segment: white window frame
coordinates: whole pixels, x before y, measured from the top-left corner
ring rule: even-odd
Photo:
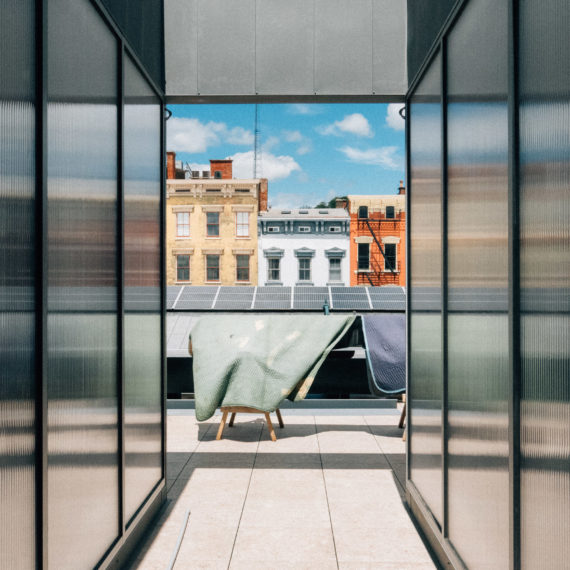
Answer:
[[[336,225],[334,226],[330,226],[329,228],[329,232],[334,233],[340,233],[341,231],[341,226]]]
[[[342,258],[340,257],[330,257],[329,260],[329,282],[341,282],[342,280]],[[333,278],[332,267],[333,261],[338,263],[338,278]],[[336,267],[335,270],[336,272]]]
[[[311,231],[311,227],[309,226],[299,226],[299,232],[302,233],[310,233]]]
[[[279,282],[281,277],[281,257],[267,257],[267,266],[268,270],[267,277],[268,282]],[[271,261],[277,261],[277,269],[271,267]],[[277,278],[272,278],[272,271],[277,271]]]
[[[236,233],[236,237],[241,238],[250,238],[249,225],[250,219],[249,212],[245,211],[237,211],[235,213]],[[245,222],[243,221],[243,217],[245,217]],[[240,217],[242,219],[240,222]]]
[[[280,231],[280,227],[278,226],[267,226],[267,232],[270,233],[279,233]]]
[[[312,270],[311,257],[298,257],[298,282],[311,282],[311,276]],[[308,271],[308,278],[302,278],[302,272],[305,272]],[[308,262],[308,267],[302,267],[303,262]]]
[[[176,212],[176,237],[181,238],[190,238],[190,212]],[[181,231],[181,229],[187,227],[187,231]],[[186,220],[188,221],[181,222],[181,218]]]

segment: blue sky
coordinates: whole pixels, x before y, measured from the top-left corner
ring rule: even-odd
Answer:
[[[258,176],[269,178],[269,203],[271,207],[288,208],[311,206],[336,196],[350,194],[394,194],[404,176],[404,122],[397,113],[402,104],[267,104],[258,106],[259,146],[261,150],[260,172]],[[172,116],[167,123],[167,149],[175,151],[179,160],[192,165],[194,169],[209,169],[209,159],[234,158],[234,176],[240,178],[253,178],[253,162],[255,105],[171,105]]]

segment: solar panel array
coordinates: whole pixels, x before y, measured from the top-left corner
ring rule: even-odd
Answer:
[[[214,308],[216,310],[246,310],[251,309],[255,290],[255,287],[230,287],[220,287]]]
[[[325,300],[326,300],[330,308],[330,300],[328,287],[295,287],[294,290],[293,309],[304,310],[322,310]]]
[[[225,286],[168,286],[167,291],[167,309],[175,311],[278,311],[283,310],[304,311],[322,311],[326,299],[332,311],[405,311],[405,293],[402,287],[315,287],[301,286],[297,287],[265,286],[254,287],[250,286],[237,287]]]
[[[370,299],[373,309],[385,309],[389,308],[395,310],[405,310],[405,306],[406,300],[404,291],[402,287],[370,287],[368,291]]]
[[[333,310],[368,310],[371,308],[369,299],[365,287],[331,287],[332,299],[332,304]]]
[[[174,306],[175,310],[205,310],[212,309],[219,287],[197,286],[193,286],[189,287],[184,287]]]
[[[291,287],[279,287],[263,286],[261,287],[257,287],[257,290],[254,305],[254,310],[278,310],[291,309]]]

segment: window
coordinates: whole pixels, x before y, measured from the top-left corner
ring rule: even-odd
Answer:
[[[267,229],[268,232],[271,233],[278,233],[280,230],[281,229],[277,226],[268,226]]]
[[[250,255],[243,255],[239,254],[241,255],[236,255],[236,281],[244,281],[249,282],[250,279],[249,264]]]
[[[236,212],[236,237],[249,237],[249,212]]]
[[[237,193],[248,193],[251,191],[247,188],[236,188],[235,191]]]
[[[280,281],[280,258],[268,258],[268,281]]]
[[[386,271],[396,270],[396,244],[384,244],[384,248],[385,258],[384,266]]]
[[[220,255],[206,255],[206,281],[220,281]]]
[[[177,227],[177,231],[176,233],[177,237],[190,237],[190,221],[189,216],[190,216],[189,212],[178,212],[176,215]]]
[[[219,237],[219,212],[207,212],[207,237]]]
[[[329,258],[329,282],[342,281],[341,272],[341,258]]]
[[[341,232],[341,227],[339,226],[330,226],[329,228],[329,232],[336,233],[337,233]]]
[[[368,207],[366,206],[360,206],[358,210],[358,218],[361,219],[367,219],[368,217]]]
[[[299,281],[311,281],[311,258],[299,258]]]
[[[220,193],[221,191],[221,189],[219,188],[207,188],[206,191],[206,193]]]
[[[222,177],[222,172],[218,170],[214,171],[214,178],[217,179],[221,179]]]
[[[304,233],[309,233],[311,230],[312,229],[308,226],[300,226],[299,228],[299,232]]]
[[[386,209],[386,218],[389,219],[394,219],[395,217],[395,207],[393,206],[387,206]]]
[[[367,243],[358,243],[358,270],[369,270],[370,262],[370,245]]]
[[[190,281],[190,255],[186,254],[182,255],[176,255],[177,266],[176,273],[176,278],[178,282],[186,282]]]

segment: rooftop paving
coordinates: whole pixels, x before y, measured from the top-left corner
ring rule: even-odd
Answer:
[[[436,568],[404,504],[405,464],[405,446],[398,426],[399,412],[394,409],[360,409],[338,410],[282,409],[285,428],[280,430],[274,415],[277,441],[272,442],[261,416],[238,414],[233,428],[226,426],[222,440],[215,441],[220,415],[205,422],[197,422],[193,410],[168,410],[168,501],[157,522],[135,553],[132,569],[258,569],[387,569],[429,569]]]

